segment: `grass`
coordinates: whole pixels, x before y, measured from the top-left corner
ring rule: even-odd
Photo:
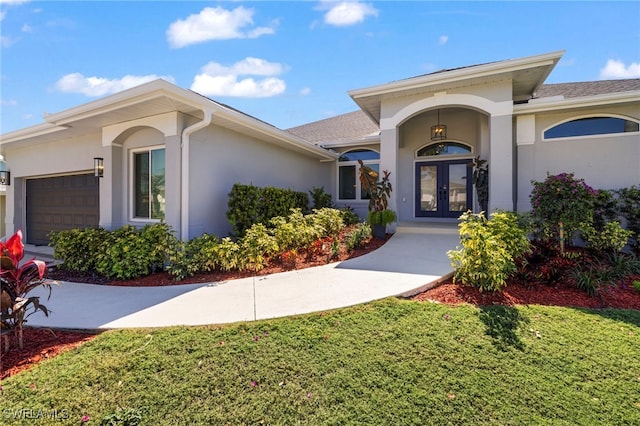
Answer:
[[[143,424],[390,424],[524,424],[607,425],[640,424],[640,311],[625,310],[584,310],[542,306],[502,307],[450,306],[393,299],[386,300],[320,314],[217,327],[175,327],[166,329],[109,331],[78,349],[45,362],[3,382],[0,400],[4,424],[21,424],[20,409],[44,416],[38,424],[78,424],[86,414],[94,425],[106,417],[123,419],[141,416]]]

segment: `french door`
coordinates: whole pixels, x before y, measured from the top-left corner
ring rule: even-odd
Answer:
[[[415,213],[416,217],[458,217],[466,211],[472,208],[472,168],[467,166],[470,160],[458,160],[427,162],[418,162],[415,166]]]

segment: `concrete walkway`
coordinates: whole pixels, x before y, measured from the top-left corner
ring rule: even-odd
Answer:
[[[434,285],[452,270],[445,251],[455,248],[459,241],[456,225],[451,224],[422,227],[399,226],[393,237],[380,249],[361,257],[328,265],[252,278],[207,284],[190,284],[161,287],[116,287],[64,282],[53,286],[50,300],[46,300],[48,292],[42,289],[37,291],[42,303],[53,312],[47,318],[41,312],[29,317],[28,325],[56,328],[94,329],[156,327],[179,325],[197,325],[230,323],[280,317],[340,308],[392,296],[415,294]]]

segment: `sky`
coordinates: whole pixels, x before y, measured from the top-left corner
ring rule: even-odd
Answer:
[[[158,78],[162,78],[231,106],[284,130],[358,109],[347,92],[445,69],[523,57],[564,50],[565,54],[546,82],[555,83],[640,77],[640,1],[603,2],[435,1],[52,1],[0,0],[0,134],[43,123],[45,113],[56,113]]]

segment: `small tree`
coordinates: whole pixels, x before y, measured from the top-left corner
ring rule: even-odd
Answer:
[[[41,304],[38,296],[27,296],[31,291],[40,286],[48,288],[50,298],[51,290],[50,281],[44,279],[46,266],[43,261],[32,259],[20,265],[24,255],[24,245],[22,241],[22,233],[20,229],[5,243],[0,242],[0,328],[5,329],[11,329],[18,340],[19,348],[23,350],[23,327],[30,315],[41,310],[47,317],[49,312],[47,308]]]
[[[388,208],[388,198],[392,190],[392,185],[390,181],[390,172],[386,170],[383,171],[383,178],[379,181],[379,173],[363,163],[362,160],[358,160],[360,167],[360,174],[359,178],[363,191],[367,192],[370,196],[368,209],[369,209],[367,220],[374,228],[374,236],[384,239],[384,229],[380,230],[375,228],[386,227],[387,224],[394,222],[397,218],[395,212]]]
[[[475,187],[478,200],[481,210],[486,212],[488,211],[489,193],[489,176],[488,165],[486,164],[487,160],[480,159],[480,157],[476,157],[468,166],[473,168],[472,182]]]

